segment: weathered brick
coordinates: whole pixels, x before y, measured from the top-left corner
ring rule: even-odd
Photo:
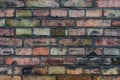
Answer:
[[[112,8],[110,7],[117,8],[118,7],[119,9],[120,5],[120,1],[118,0],[97,0],[97,7],[103,7]]]
[[[16,28],[16,35],[19,36],[31,36],[32,34],[32,29],[28,28]]]
[[[29,10],[16,10],[16,17],[31,17],[32,16],[32,12]]]
[[[19,19],[21,20],[13,19],[6,19],[6,25],[10,27],[27,27],[40,26],[40,20],[32,19]]]
[[[33,38],[29,38],[24,40],[24,45],[27,46],[41,46],[52,45],[56,45],[56,39],[54,38],[37,38],[31,39]]]
[[[61,0],[61,2],[62,6],[67,7],[92,7],[92,0],[75,0],[77,1],[71,0]]]
[[[48,70],[48,68],[46,67],[34,67],[32,70],[32,75],[38,75],[43,74],[47,74]]]
[[[120,10],[104,10],[104,16],[108,18],[119,18],[120,16]]]
[[[120,46],[120,39],[116,38],[98,38],[96,39],[95,40],[95,45],[98,46]]]
[[[104,35],[109,36],[120,36],[120,29],[105,29],[105,31]]]
[[[14,38],[0,38],[0,45],[3,46],[21,46],[22,44],[22,39]]]
[[[103,29],[92,29],[94,28],[90,29],[92,28],[87,28],[87,35],[90,36],[102,36],[103,34]]]
[[[16,50],[15,48],[16,55],[31,55],[32,54],[32,50],[29,48],[17,48]]]
[[[4,19],[0,19],[0,26],[5,26],[5,20]]]
[[[88,46],[92,45],[92,39],[87,38],[81,39],[83,38],[73,38],[71,39],[67,38],[69,39],[66,38],[64,39],[59,40],[59,44],[63,46],[83,46],[87,45]]]
[[[0,64],[4,64],[5,60],[4,61],[4,57],[0,57]]]
[[[66,55],[66,48],[57,48],[53,47],[52,49],[51,47],[50,54],[51,55]]]
[[[49,10],[36,10],[38,9],[34,10],[33,15],[36,16],[46,16],[44,17],[49,16]]]
[[[102,10],[98,9],[94,10],[96,9],[92,9],[90,10],[86,10],[86,17],[102,17]]]
[[[112,22],[112,26],[119,27],[120,25],[120,20],[113,20]]]
[[[0,79],[3,80],[11,80],[12,78],[12,76],[4,75],[0,75]]]
[[[33,51],[33,55],[45,55],[43,56],[48,55],[49,55],[49,48],[47,47],[42,47],[38,48],[34,48]]]
[[[116,76],[94,76],[94,80],[119,80],[120,79],[119,75],[118,77]]]
[[[67,30],[64,28],[52,28],[51,31],[51,36],[66,36],[67,34]]]
[[[85,29],[83,28],[79,29],[69,29],[69,35],[72,36],[84,36],[85,34]]]
[[[54,9],[56,10],[51,10],[51,16],[56,17],[66,17],[67,15],[67,11],[66,10],[58,9]]]
[[[100,74],[100,69],[98,68],[94,68],[90,69],[86,68],[83,70],[84,74]]]
[[[0,55],[13,55],[14,53],[14,52],[13,48],[0,48]]]
[[[87,48],[85,49],[86,51],[86,55],[91,56],[103,55],[102,54],[102,48]]]
[[[67,69],[66,67],[66,72],[67,74],[71,74],[75,75],[78,74],[76,75],[81,74],[83,73],[82,68],[69,67]]]
[[[75,57],[68,56],[70,57],[65,57],[65,64],[69,66],[71,65],[75,65],[76,60]]]
[[[83,10],[69,10],[69,17],[84,17],[85,15],[85,11]]]
[[[21,76],[22,72],[22,67],[15,67],[13,73],[14,74],[20,74]]]
[[[77,65],[81,65],[86,66],[87,64],[88,59],[86,58],[85,58],[80,57],[76,59],[76,63]]]
[[[58,76],[58,80],[91,80],[93,79],[89,76]]]
[[[14,9],[0,9],[0,17],[13,17],[14,15]]]
[[[2,28],[0,28],[0,36],[14,36],[14,29]]]
[[[38,58],[31,58],[27,57],[27,58],[13,57],[14,58],[10,57],[7,57],[6,60],[6,64],[11,65],[14,63],[17,63],[15,64],[23,66],[30,65],[39,65],[40,61],[40,59]]]
[[[39,36],[40,35],[41,36],[45,36],[43,35],[47,36],[50,35],[50,29],[48,28],[34,28],[33,30],[33,34]]]
[[[84,48],[69,48],[68,51],[69,55],[85,55],[85,51]]]
[[[111,65],[115,66],[119,66],[120,64],[120,58],[118,57],[115,58],[114,56],[111,60]],[[119,68],[119,72],[120,74],[120,70]]]
[[[105,26],[109,27],[111,25],[111,21],[109,20],[97,20],[93,19],[90,19],[86,20],[77,20],[76,25],[79,27],[83,26],[88,27],[98,27]]]
[[[54,76],[26,76],[28,77],[24,76],[23,79],[24,80],[34,80],[32,79],[37,80],[56,80],[56,77]]]
[[[65,74],[65,67],[61,66],[51,66],[50,65],[48,74]]]
[[[120,55],[120,49],[118,48],[104,48],[104,55]]]
[[[12,79],[15,80],[22,80],[21,76],[13,76]]]
[[[103,66],[107,66],[111,65],[112,61],[113,60],[109,57],[105,58],[107,57],[103,57],[102,59],[101,57],[101,65]]]
[[[74,26],[74,21],[72,20],[42,20],[42,26],[64,26],[62,27],[69,26]]]
[[[59,7],[59,5],[58,0],[35,0],[37,1],[31,0],[26,0],[26,6],[29,7]]]
[[[0,7],[4,8],[6,7],[10,8],[8,7],[24,7],[24,5],[25,5],[23,0],[1,0],[0,3]]]
[[[105,75],[114,75],[118,74],[118,68],[105,68],[105,66],[102,70],[102,74]]]
[[[3,74],[12,74],[12,68],[8,67],[0,67],[0,73]]]

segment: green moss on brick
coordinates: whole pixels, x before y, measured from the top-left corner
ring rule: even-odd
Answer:
[[[67,32],[65,28],[54,28],[52,29],[51,30],[51,35],[54,36],[66,36]]]
[[[16,17],[31,17],[32,16],[32,12],[29,10],[16,10]]]
[[[17,28],[16,31],[16,35],[19,36],[31,36],[32,34],[32,29],[27,28],[29,29],[19,28]]]

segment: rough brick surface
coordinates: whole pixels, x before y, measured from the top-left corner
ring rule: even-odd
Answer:
[[[120,80],[120,0],[0,0],[0,80]]]

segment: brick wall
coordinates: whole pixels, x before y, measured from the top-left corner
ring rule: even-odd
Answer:
[[[0,80],[120,80],[120,34],[120,0],[0,0]]]

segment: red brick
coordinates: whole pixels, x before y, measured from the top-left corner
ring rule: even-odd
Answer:
[[[54,9],[56,10],[51,10],[51,16],[56,17],[66,17],[67,15],[67,11],[66,10],[58,9]]]
[[[120,21],[116,20],[115,20],[113,21],[112,22],[112,26],[119,27],[120,27]]]
[[[111,8],[109,7],[117,8],[118,7],[119,9],[120,5],[120,0],[97,0],[97,7],[106,7]]]
[[[91,80],[93,79],[89,76],[58,76],[58,80]]]
[[[68,56],[70,57],[65,57],[65,64],[68,65],[75,65],[75,61],[76,61],[74,57],[72,57]]]
[[[36,16],[49,16],[49,10],[34,10],[33,15]]]
[[[98,46],[120,46],[120,39],[116,38],[98,38],[96,39],[95,40],[95,45]]]
[[[66,71],[67,74],[71,74],[75,75],[82,74],[83,73],[82,68],[67,68]]]
[[[7,57],[6,60],[6,64],[10,65],[14,62],[18,65],[23,65],[21,66],[30,65],[39,65],[40,59],[38,58],[25,58],[15,57],[11,58],[13,57]]]
[[[13,48],[0,48],[0,55],[13,55],[14,53],[14,52]]]
[[[84,36],[85,34],[85,29],[83,28],[79,29],[69,29],[69,35],[72,36]]]
[[[10,10],[6,9],[4,9],[2,10],[1,8],[0,13],[0,17],[13,17],[14,15],[14,10],[12,9],[8,9]]]
[[[111,26],[111,21],[109,20],[97,20],[93,19],[90,19],[86,20],[78,20],[76,24],[78,27],[84,26],[87,27],[96,27],[107,26],[107,27]]]
[[[41,46],[52,45],[56,45],[56,39],[54,38],[39,38],[31,39],[33,38],[29,38],[24,40],[24,45],[27,46]]]
[[[86,17],[101,17],[102,15],[102,10],[98,9],[100,10],[96,9],[97,10],[93,9],[89,9],[91,10],[86,10]]]
[[[29,48],[17,48],[16,50],[15,48],[16,55],[31,55],[32,54],[32,50]]]
[[[14,36],[14,29],[10,29],[0,28],[0,36]]]
[[[39,48],[34,48],[33,51],[33,55],[49,55],[49,48],[45,47],[41,47]]]
[[[84,17],[85,15],[85,11],[83,10],[69,10],[69,17]]]
[[[0,45],[3,46],[21,46],[22,44],[22,40],[17,38],[0,38]]]
[[[42,20],[42,26],[65,26],[63,27],[68,26],[74,26],[74,21],[72,20]]]

